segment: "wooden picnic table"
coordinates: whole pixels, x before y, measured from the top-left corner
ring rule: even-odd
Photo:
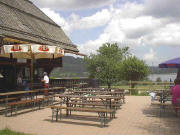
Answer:
[[[21,91],[17,91],[4,93],[0,93],[0,97],[5,97],[5,109],[6,107],[5,112],[5,116],[7,116],[8,110],[8,100],[9,96],[14,95],[18,95],[30,93],[33,94],[31,93],[35,93],[37,97],[37,93],[38,93],[45,90],[45,89],[37,89],[35,90]],[[46,88],[46,90],[51,91],[57,90],[64,89],[64,87],[55,87],[53,88],[47,88],[49,89]],[[35,95],[31,95],[32,97]]]
[[[4,96],[15,95],[29,93],[34,93],[42,91],[44,91],[44,89],[48,89],[46,90],[50,91],[63,89],[66,87],[52,87],[54,88],[49,88],[37,89],[33,90],[21,91],[17,91],[2,93],[0,93],[0,96]]]
[[[73,88],[76,88],[74,87],[79,88],[84,88],[89,84],[87,83],[79,83],[77,84],[73,84]]]
[[[73,98],[78,98],[83,100],[81,101],[86,100],[93,100],[100,99],[105,106],[107,102],[109,103],[109,107],[112,108],[112,103],[111,105],[112,100],[119,100],[122,98],[119,96],[108,96],[102,95],[104,96],[99,95],[95,96],[90,96],[76,95],[71,95],[67,94],[69,95],[65,94],[56,94],[55,96],[60,98],[64,98],[64,100],[66,104],[67,107],[69,107],[69,101]],[[69,111],[67,110],[66,109],[66,113],[67,117],[69,115]]]
[[[6,97],[10,95],[16,95],[30,93],[35,93],[43,91],[46,89],[49,91],[53,91],[63,89],[66,87],[55,87],[53,88],[49,88],[37,89],[33,90],[21,91],[17,91],[2,93],[0,93],[0,96],[6,96]]]
[[[29,90],[27,91],[17,91],[4,93],[0,93],[0,96],[4,96],[15,95],[29,93],[33,93],[38,91],[33,90]]]
[[[69,107],[62,106],[52,105],[54,106],[49,106],[47,107],[52,109],[52,122],[55,115],[56,119],[57,122],[58,120],[59,115],[61,120],[62,116],[62,110],[67,110],[65,111],[69,110],[70,111],[70,115],[71,115],[71,111],[89,112],[93,112],[98,113],[99,118],[101,126],[102,127],[104,127],[106,123],[106,121],[108,118],[107,114],[109,113],[110,115],[110,119],[115,118],[115,109],[100,108],[84,107],[73,107],[69,106]],[[60,111],[60,115],[58,114]]]
[[[157,97],[158,95],[160,97],[159,101],[161,102],[159,103],[164,103],[169,100],[170,92],[170,90],[158,90],[160,91],[155,91]]]
[[[115,109],[121,105],[121,103],[119,102],[115,102],[111,103],[111,105],[107,102],[105,103],[101,102],[103,101],[99,102],[80,102],[73,101],[69,102],[70,106],[74,107],[72,106],[76,107],[79,106],[80,107],[84,107],[89,106],[95,108],[96,107],[97,108],[98,107],[103,108],[107,108],[111,106],[113,108],[111,109]]]
[[[111,89],[107,88],[83,88],[83,91],[109,91]]]
[[[121,98],[122,97],[116,96],[104,95],[100,96],[102,95],[91,96],[77,95],[61,94],[57,94],[54,96],[62,98],[64,97],[71,98],[83,98],[96,99],[116,99],[114,100],[118,99],[117,100]]]
[[[106,95],[117,96],[121,96],[124,104],[125,102],[125,94],[124,90],[116,91],[84,91],[82,88],[82,91],[72,91],[74,90],[70,91],[67,91],[69,95],[70,94],[74,95],[72,94],[77,95],[86,95],[84,94],[95,95],[93,96],[98,95]]]
[[[116,88],[82,88],[82,91],[118,91],[116,92],[120,91],[124,91],[124,89]]]
[[[99,95],[119,95],[124,94],[124,92],[120,92],[112,91],[114,92],[108,91],[75,91],[72,93],[78,94],[82,95],[80,94],[86,94]]]
[[[39,92],[34,90],[30,90],[28,91],[17,91],[4,93],[0,93],[0,97],[3,97],[4,95],[5,99],[5,116],[7,116],[8,112],[8,100],[9,96],[14,95],[19,95],[29,93],[35,93]]]

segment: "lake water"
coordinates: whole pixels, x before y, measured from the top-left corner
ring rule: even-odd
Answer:
[[[170,74],[151,74],[147,77],[151,80],[154,81],[156,81],[157,78],[160,77],[162,81],[170,81],[170,77],[173,82],[177,75],[176,73],[172,73]]]

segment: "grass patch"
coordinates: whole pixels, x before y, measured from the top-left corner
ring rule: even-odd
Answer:
[[[33,135],[31,134],[27,134],[13,131],[7,128],[6,128],[2,130],[0,130],[0,135]]]
[[[149,92],[149,90],[164,89],[170,89],[170,86],[168,85],[135,85],[135,87],[134,88],[138,90],[138,89],[146,91],[148,90]],[[112,85],[111,88],[116,88],[125,89],[129,89],[130,88],[129,85],[124,85],[116,86]],[[102,87],[107,88],[107,86],[105,85],[103,86],[99,86]]]
[[[150,95],[146,92],[139,92],[141,93],[135,93],[131,95],[133,96],[148,96]]]

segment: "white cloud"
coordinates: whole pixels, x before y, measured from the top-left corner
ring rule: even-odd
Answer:
[[[121,22],[121,23],[123,26],[123,31],[125,32],[126,36],[126,38],[135,39],[142,37],[143,37],[150,34],[156,30],[157,28],[161,27],[161,23],[160,20],[154,18],[150,16],[140,16],[140,17],[124,19]]]
[[[151,43],[151,45],[158,46],[166,46],[164,45],[171,46],[179,46],[180,44],[179,45],[180,41],[180,23],[172,23],[168,24],[164,25],[165,26],[158,29],[152,34],[151,33],[151,37],[147,38],[147,41],[145,41]]]
[[[53,20],[59,25],[61,26],[66,33],[67,34],[69,35],[73,30],[78,30],[94,28],[96,27],[103,26],[106,24],[107,24],[111,17],[110,11],[106,9],[104,9],[100,11],[97,12],[91,16],[83,17],[81,17],[75,14],[73,14],[68,18],[63,18],[60,14],[56,12],[51,9],[47,8],[42,8],[41,10],[48,16]]]
[[[151,48],[149,52],[150,53],[148,53],[144,55],[144,59],[148,61],[153,61],[154,60],[156,56],[155,57],[155,53],[152,48]]]
[[[163,61],[165,61],[165,59],[157,55],[157,51],[156,53],[153,49],[154,48],[150,48],[149,52],[145,53],[142,57],[139,58],[142,59],[147,63],[145,64],[147,64],[151,66],[158,66],[159,63]]]
[[[179,19],[180,15],[180,7],[179,9],[180,1],[178,0],[145,0],[145,13],[152,16],[159,17],[165,17],[176,18],[178,17]]]
[[[168,18],[170,17],[165,17],[158,18],[152,14],[143,13],[143,11],[146,11],[146,5],[139,4],[135,3],[126,3],[125,5],[121,5],[120,4],[118,8],[113,8],[110,13],[111,13],[111,16],[106,28],[104,29],[104,33],[101,34],[98,39],[97,39],[93,41],[89,41],[84,44],[80,46],[80,50],[85,53],[90,54],[87,52],[96,52],[99,46],[106,42],[117,42],[123,46],[123,45],[127,43],[128,47],[129,45],[133,51],[133,53],[137,50],[141,50],[138,48],[142,48],[147,46],[147,45],[155,47],[156,46],[179,46],[180,40],[180,25],[179,21],[175,22]],[[157,64],[159,60],[160,60],[158,55],[151,49],[149,53],[147,55],[145,51],[139,52],[141,51],[136,52],[140,53],[144,53],[138,56],[140,56],[150,62],[152,60],[156,61]]]
[[[86,17],[82,17],[82,18],[74,14],[71,15],[70,23],[71,29],[75,30],[76,29],[88,29],[96,27],[105,25],[110,19],[110,12],[106,9],[104,9],[100,11],[91,16]]]
[[[108,42],[109,36],[108,34],[104,33],[105,34],[101,34],[99,38],[95,40],[91,40],[86,43],[87,44],[79,45],[78,47],[79,51],[87,55],[90,55],[91,53],[96,54],[97,53],[96,50],[98,50],[100,46],[104,43]]]
[[[47,14],[65,30],[69,34],[74,30],[83,30],[93,28],[97,28],[100,26],[106,26],[103,32],[99,35],[97,39],[93,40],[90,40],[85,43],[78,46],[79,52],[87,54],[96,53],[96,51],[103,43],[108,42],[117,42],[122,46],[126,45],[130,46],[134,53],[143,53],[139,56],[149,62],[155,60],[157,64],[160,59],[157,52],[157,55],[152,48],[159,46],[168,46],[172,47],[175,46],[179,46],[180,40],[180,20],[179,16],[180,14],[180,10],[179,6],[180,2],[179,0],[145,0],[145,4],[143,3],[141,4],[128,2],[124,4],[120,4],[112,7],[112,5],[105,9],[102,9],[94,14],[90,16],[82,17],[76,14],[72,14],[69,18],[64,18],[57,13],[52,10],[48,9],[42,9]],[[139,52],[148,45],[151,49],[148,53],[144,51]]]
[[[48,8],[42,8],[41,10],[48,16],[56,23],[60,26],[62,27],[62,28],[65,32],[65,33],[69,35],[69,34],[71,30],[68,22],[58,13]]]
[[[126,3],[123,8],[122,5],[119,5],[117,9],[111,7],[109,10],[111,16],[106,28],[104,29],[104,33],[101,34],[98,39],[97,39],[93,41],[89,41],[79,47],[80,51],[81,51],[87,54],[91,54],[89,52],[96,52],[96,51],[103,43],[108,42],[117,42],[122,46],[126,45],[134,47],[136,45],[141,43],[142,45],[143,38],[140,37],[140,36],[134,39],[127,38],[127,35],[136,30],[139,28],[147,27],[145,26],[144,25],[149,24],[149,27],[152,27],[150,23],[149,22],[148,17],[140,17],[138,18],[139,13],[137,13],[143,10],[142,6],[135,3]],[[127,8],[128,9],[129,9],[126,15]],[[143,26],[142,24],[143,22],[144,24]],[[121,7],[120,9],[118,8]],[[135,13],[134,15],[132,14]],[[137,8],[136,6],[137,4]]]
[[[75,10],[91,8],[97,8],[105,6],[112,4],[115,0],[30,0],[33,2],[37,5],[42,8],[49,8],[59,10]]]

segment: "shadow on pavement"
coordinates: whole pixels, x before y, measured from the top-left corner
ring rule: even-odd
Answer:
[[[154,122],[150,124],[146,124],[142,127],[138,127],[141,128],[142,128],[148,132],[148,133],[156,135],[180,135],[180,117],[178,117],[176,116],[173,108],[172,105],[168,105],[164,107],[163,107],[159,105],[151,105],[150,103],[150,105],[143,109],[142,111],[144,115],[150,119],[153,119]]]
[[[54,121],[52,122],[51,117],[50,115],[49,119],[48,119],[43,120],[46,121],[54,123],[56,122],[60,123],[71,124],[79,125],[88,126],[92,126],[101,127],[100,123],[100,119],[96,116],[83,115],[79,115],[75,114],[67,117],[67,116],[63,114],[62,119],[59,119],[58,117],[58,121],[56,121],[54,117]],[[107,123],[108,124],[112,119],[109,119],[109,117],[106,121],[105,126],[103,127],[108,127]],[[88,120],[88,124],[87,122]],[[94,123],[95,122],[97,123]]]

